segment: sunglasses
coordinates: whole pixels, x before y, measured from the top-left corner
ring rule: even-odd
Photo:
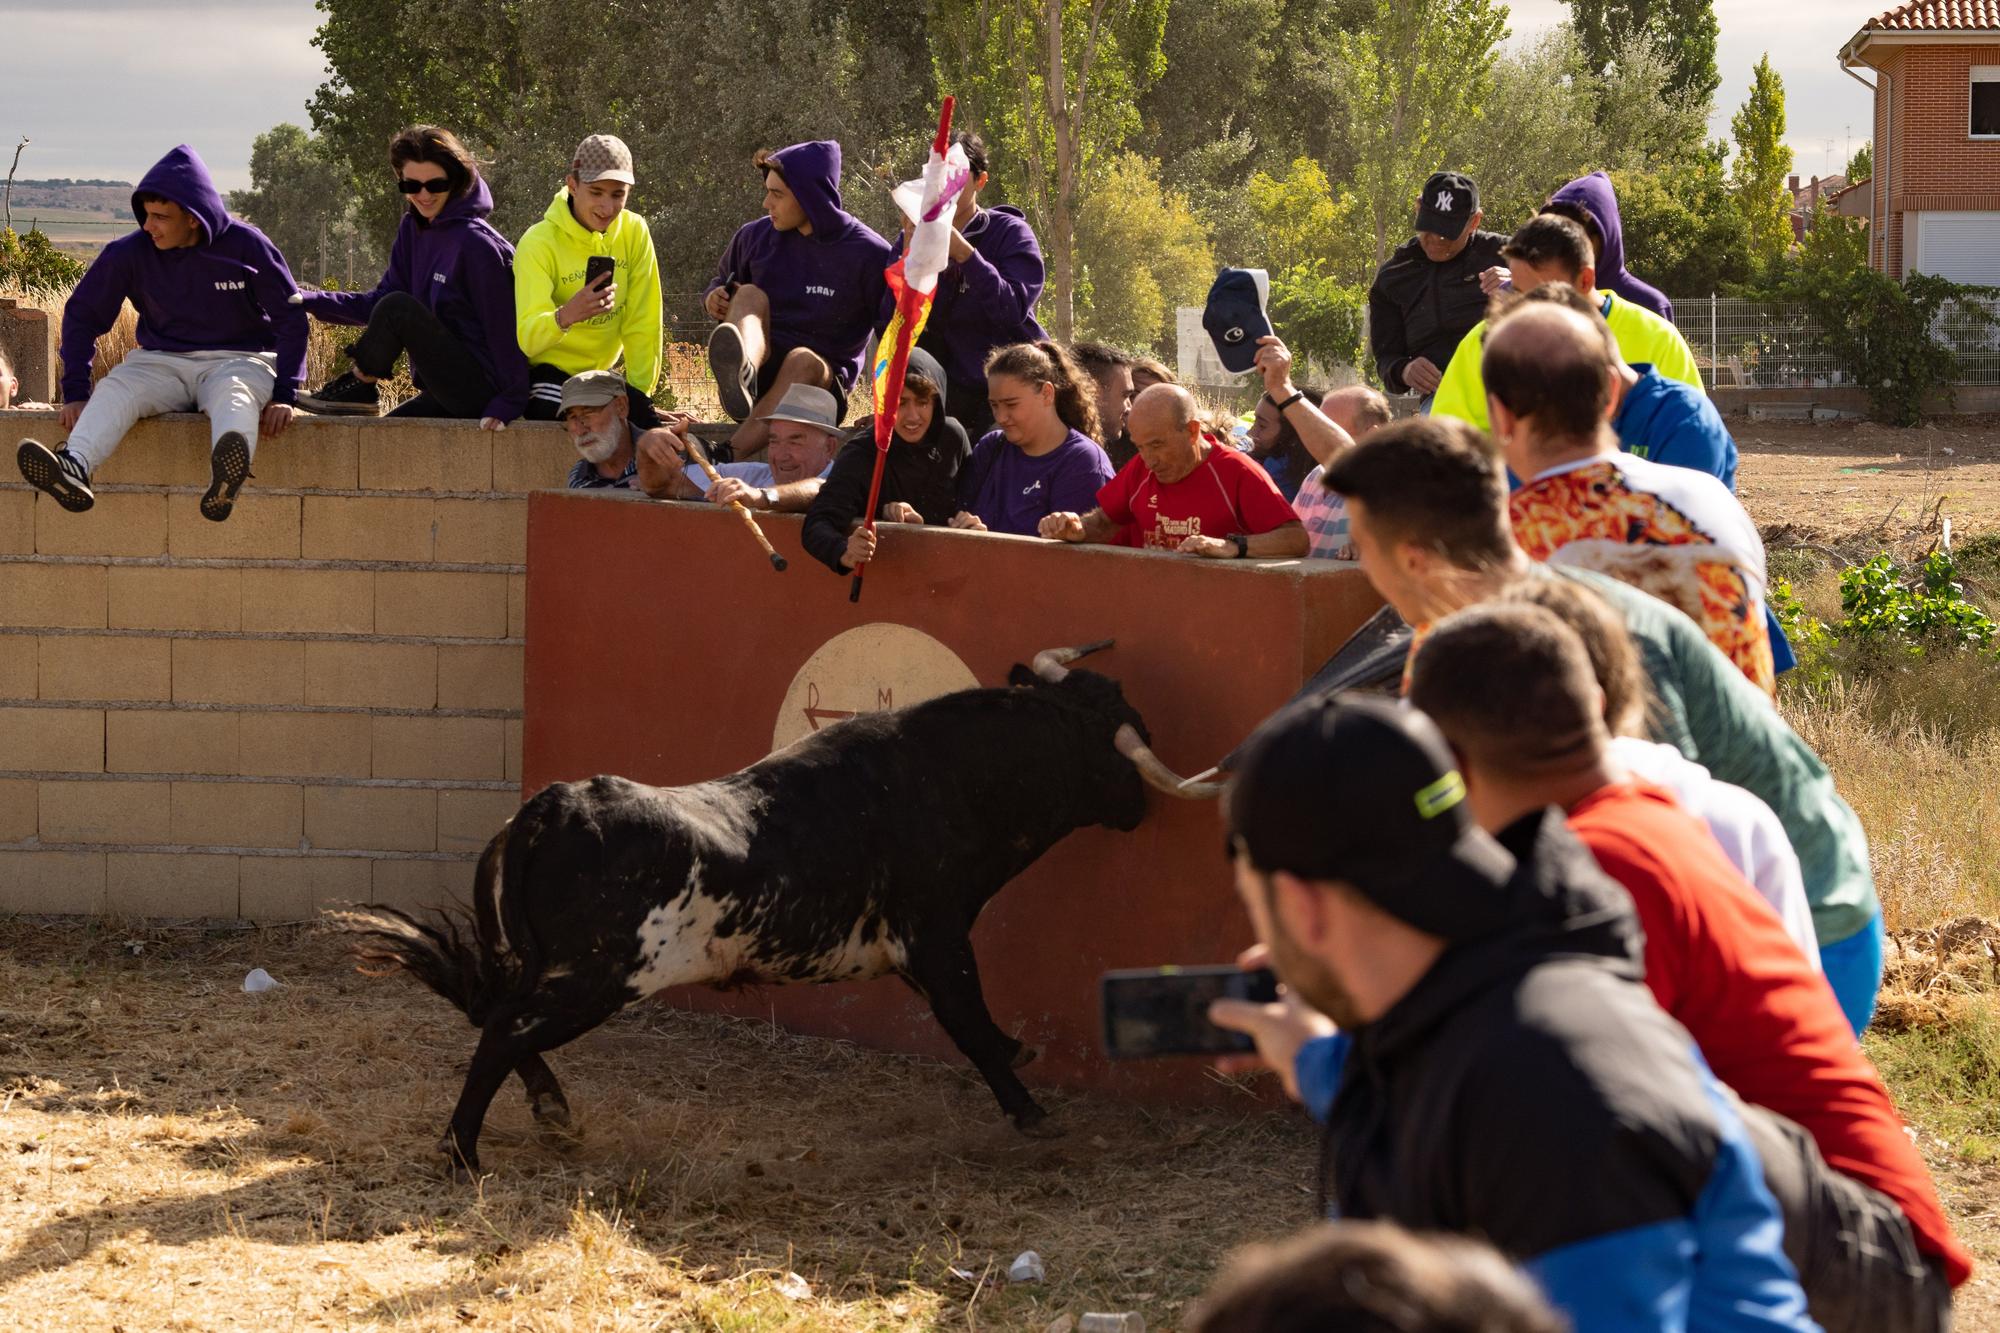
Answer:
[[[427,192],[434,195],[448,192],[450,185],[448,177],[439,177],[426,180],[403,178],[398,180],[397,188],[403,195],[414,195],[420,192]]]

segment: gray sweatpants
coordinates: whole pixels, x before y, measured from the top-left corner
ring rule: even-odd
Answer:
[[[275,389],[275,354],[231,351],[164,352],[135,348],[96,385],[65,445],[93,473],[110,458],[129,429],[141,418],[170,412],[201,411],[211,419],[211,445],[228,431],[243,434],[254,457],[262,411]]]

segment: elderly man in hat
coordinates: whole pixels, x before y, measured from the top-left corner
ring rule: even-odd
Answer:
[[[777,512],[803,512],[812,505],[842,441],[837,419],[838,405],[832,392],[809,384],[792,384],[766,419],[769,427],[767,461],[721,464],[715,468],[721,479],[713,484],[699,467],[689,467],[692,418],[676,415],[661,429],[647,432],[638,442],[639,487],[655,499],[705,500],[719,504],[740,503],[750,509]]]
[[[1478,229],[1483,218],[1476,183],[1456,172],[1439,172],[1429,177],[1418,200],[1415,236],[1396,248],[1377,273],[1368,298],[1372,349],[1384,384],[1391,393],[1413,393],[1429,398],[1436,390],[1462,338],[1485,314],[1486,298],[1479,279],[1483,270],[1502,263],[1503,235]]]
[[[568,477],[567,486],[573,489],[633,489],[638,471],[635,436],[629,420],[628,384],[620,371],[594,370],[572,376],[561,385],[559,415],[579,456]]]

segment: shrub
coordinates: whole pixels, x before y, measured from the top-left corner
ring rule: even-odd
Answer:
[[[31,228],[24,236],[9,228],[0,228],[0,290],[28,291],[38,289],[65,289],[72,286],[82,277],[85,265],[57,249],[44,232]]]

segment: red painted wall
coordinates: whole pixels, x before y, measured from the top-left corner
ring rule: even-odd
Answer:
[[[763,758],[788,687],[809,656],[834,634],[875,621],[911,626],[944,642],[985,686],[1003,684],[1009,667],[1041,649],[1115,636],[1118,645],[1087,664],[1117,678],[1148,724],[1163,760],[1188,775],[1214,764],[1289,695],[1380,603],[1356,567],[1319,564],[1251,565],[934,530],[890,528],[858,606],[847,601],[847,584],[799,549],[797,517],[766,517],[762,526],[792,567],[775,574],[734,515],[705,506],[643,503],[597,493],[540,492],[530,499],[524,790],[607,771],[662,786],[708,779]],[[1111,1065],[1100,1054],[1096,978],[1107,968],[1225,961],[1250,940],[1222,855],[1217,807],[1154,796],[1146,822],[1133,834],[1091,828],[1074,833],[993,900],[974,934],[986,995],[997,1022],[1044,1051],[1024,1075],[1031,1086],[1088,1087],[1156,1098],[1198,1100],[1217,1093],[1191,1060]],[[921,1002],[894,979],[834,986],[773,988],[750,994],[677,993],[678,1003],[774,1019],[796,1030],[960,1060]]]

